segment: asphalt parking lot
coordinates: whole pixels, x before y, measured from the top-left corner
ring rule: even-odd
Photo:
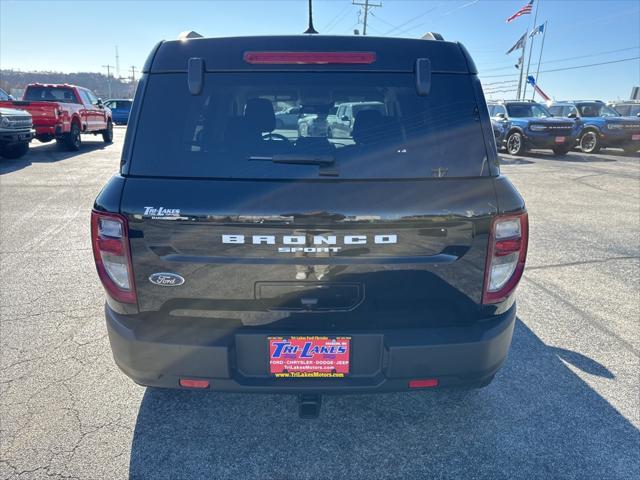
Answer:
[[[56,479],[321,478],[360,478],[623,479],[640,478],[640,158],[612,150],[589,156],[574,152],[563,158],[542,151],[523,157],[504,157],[504,171],[525,196],[532,230],[528,266],[519,289],[519,315],[509,360],[490,386],[477,392],[437,391],[324,398],[321,419],[299,420],[294,396],[243,395],[145,389],[130,382],[112,362],[102,311],[104,294],[95,272],[89,238],[89,214],[95,195],[117,168],[125,129],[118,126],[114,145],[105,146],[99,137],[87,138],[80,154],[60,152],[54,144],[33,143],[31,153],[21,161],[0,160],[0,478]]]

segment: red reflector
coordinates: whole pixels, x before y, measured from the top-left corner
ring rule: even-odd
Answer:
[[[515,238],[517,239],[500,240],[496,241],[495,246],[495,250],[494,252],[495,256],[503,256],[519,251],[521,247],[521,238]]]
[[[418,380],[413,380],[409,381],[409,388],[421,388],[434,387],[438,386],[438,379],[422,379]]]
[[[250,64],[370,64],[376,62],[376,54],[373,52],[245,52],[243,57],[245,61]]]
[[[210,383],[208,380],[186,379],[180,379],[179,382],[180,386],[187,388],[197,388],[201,389],[208,388]]]
[[[101,252],[107,252],[117,256],[122,256],[124,251],[122,241],[121,239],[112,239],[102,238],[98,237],[98,246]]]

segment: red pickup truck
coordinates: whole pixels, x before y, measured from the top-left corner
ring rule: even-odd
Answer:
[[[32,116],[37,139],[42,142],[48,142],[54,139],[62,146],[69,150],[76,151],[81,147],[81,134],[101,134],[105,143],[111,143],[113,138],[113,126],[111,112],[94,93],[83,87],[65,84],[31,84],[26,87],[22,101],[8,101],[0,102],[0,107],[17,108],[28,111]]]

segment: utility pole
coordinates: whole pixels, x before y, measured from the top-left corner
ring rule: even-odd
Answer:
[[[102,65],[102,67],[107,69],[107,76],[108,90],[109,98],[112,98],[111,77],[111,68],[115,68],[113,66],[109,65]]]
[[[363,35],[367,35],[367,30],[368,12],[370,8],[378,7],[382,7],[382,3],[370,3],[370,1],[369,0],[365,0],[365,2],[363,3],[359,3],[355,1],[357,0],[352,0],[352,4],[355,5],[364,7],[364,14],[363,31]]]
[[[119,56],[118,47],[116,44],[115,49],[115,70],[116,78],[120,78],[120,71]]]
[[[136,88],[136,83],[135,75],[136,69],[135,65],[130,67],[131,71],[131,77],[132,91],[131,98],[133,98],[135,94]]]

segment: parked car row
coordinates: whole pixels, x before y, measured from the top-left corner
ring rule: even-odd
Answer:
[[[78,151],[82,144],[82,135],[86,134],[101,135],[105,143],[111,143],[113,139],[113,123],[126,124],[131,106],[131,100],[124,99],[109,100],[103,103],[91,90],[79,86],[64,84],[30,84],[25,89],[22,100],[16,101],[4,91],[0,89],[0,156],[11,159],[20,158],[28,152],[29,144],[33,138],[44,143],[54,140],[62,147],[70,151]]]
[[[504,100],[487,102],[497,147],[513,155],[520,155],[532,148],[552,150],[556,155],[564,155],[578,146],[584,153],[596,153],[602,148],[612,147],[621,148],[628,152],[637,152],[640,148],[640,102],[630,101],[606,104],[599,100],[554,102],[546,105],[531,101]],[[276,129],[297,130],[298,137],[325,137],[329,139],[351,138],[358,114],[366,110],[374,111],[387,120],[391,119],[383,103],[375,101],[360,101],[321,106],[296,105],[275,113]]]
[[[507,101],[487,102],[498,149],[505,149],[509,154],[520,155],[530,148],[551,149],[556,155],[564,155],[573,148],[578,147],[585,153],[596,153],[602,148],[612,147],[621,148],[629,154],[640,150],[640,117],[636,116],[623,116],[617,109],[616,104],[608,105],[598,100],[552,102],[547,106],[531,101]],[[633,102],[621,102],[617,108],[625,107],[625,113],[632,113],[637,104]]]

